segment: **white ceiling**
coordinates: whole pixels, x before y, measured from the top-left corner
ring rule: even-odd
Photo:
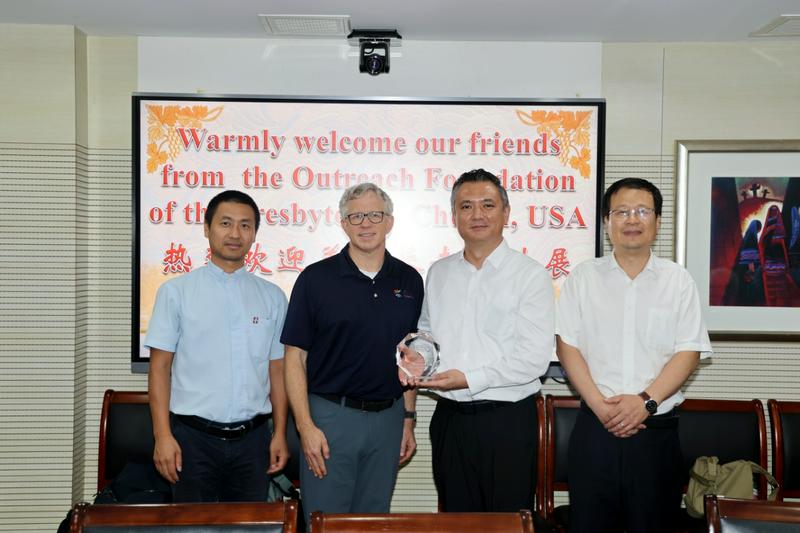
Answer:
[[[397,29],[406,40],[486,41],[637,42],[702,41],[735,41],[756,40],[774,42],[798,37],[749,38],[748,34],[758,30],[782,14],[800,14],[800,0],[552,0],[548,2],[540,0],[274,0],[0,0],[0,23],[73,25],[89,35],[106,36],[154,36],[268,38],[257,14],[323,14],[350,15],[353,29]]]

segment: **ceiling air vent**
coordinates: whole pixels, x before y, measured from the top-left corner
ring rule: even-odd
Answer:
[[[350,19],[349,15],[276,15],[260,14],[259,17],[268,35],[276,37],[346,37],[351,31]]]

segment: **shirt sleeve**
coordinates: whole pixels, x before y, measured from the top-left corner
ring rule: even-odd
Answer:
[[[578,292],[578,277],[575,270],[573,274],[569,275],[562,286],[559,298],[556,307],[556,311],[555,334],[561,337],[562,341],[576,348],[580,348],[578,340],[581,336],[580,326],[581,322],[580,298]]]
[[[429,307],[429,291],[425,290],[417,325],[418,331],[431,333],[431,329]],[[429,269],[427,277],[427,283],[426,288],[429,288],[431,283],[431,274],[434,270]]]
[[[306,270],[298,276],[293,288],[289,302],[285,320],[280,337],[280,342],[284,345],[294,346],[306,351],[310,350],[313,335],[312,322],[312,311],[308,297],[309,292]]]
[[[508,310],[509,319],[514,320],[514,341],[512,349],[491,364],[468,370],[465,374],[470,392],[473,396],[489,388],[496,388],[530,383],[545,374],[553,353],[554,343],[554,298],[552,284],[545,270],[536,264],[534,269],[526,279],[527,281],[520,289],[521,296],[517,308]]]
[[[144,343],[147,348],[164,350],[168,352],[175,353],[181,332],[181,301],[179,292],[174,283],[165,283],[160,286],[157,292],[156,298]]]
[[[674,351],[676,353],[683,351],[698,351],[702,360],[712,355],[712,348],[707,330],[703,320],[700,302],[696,285],[688,272],[684,271],[681,282],[680,307]]]
[[[412,329],[419,331],[419,322],[421,318],[421,309],[424,304],[425,298],[424,299],[425,294],[424,285],[422,278],[418,272],[414,271],[415,277],[415,290],[418,295],[417,302],[415,309],[415,323]]]
[[[271,348],[269,356],[270,361],[284,358],[284,346],[281,341],[281,337],[285,322],[288,304],[286,297],[282,290],[276,288],[275,292],[276,314],[276,321],[272,339],[270,344]]]

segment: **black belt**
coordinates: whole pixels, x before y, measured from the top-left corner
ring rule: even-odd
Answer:
[[[377,412],[387,409],[393,406],[397,399],[377,400],[363,400],[332,394],[313,393],[321,398],[337,404],[362,411]]]
[[[651,415],[642,422],[648,429],[670,429],[677,428],[679,423],[679,416],[676,408],[673,409],[665,413],[657,415]],[[584,401],[581,401],[580,405],[580,409],[594,417],[597,417]]]
[[[515,403],[517,402],[492,400],[482,400],[466,402],[460,402],[441,397],[437,400],[439,404],[448,409],[454,411],[464,414],[473,414],[498,409]]]
[[[187,426],[215,437],[230,440],[240,439],[255,429],[263,425],[268,420],[269,414],[260,414],[249,420],[226,423],[215,422],[201,417],[190,415],[183,415],[170,413],[180,422]]]

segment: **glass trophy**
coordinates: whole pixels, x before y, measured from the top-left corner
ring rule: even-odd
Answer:
[[[423,332],[410,334],[404,343],[410,349],[410,353],[403,354],[398,351],[398,359],[397,363],[401,370],[407,375],[422,381],[429,379],[435,372],[439,365],[439,354],[440,350],[438,344],[429,333]]]

